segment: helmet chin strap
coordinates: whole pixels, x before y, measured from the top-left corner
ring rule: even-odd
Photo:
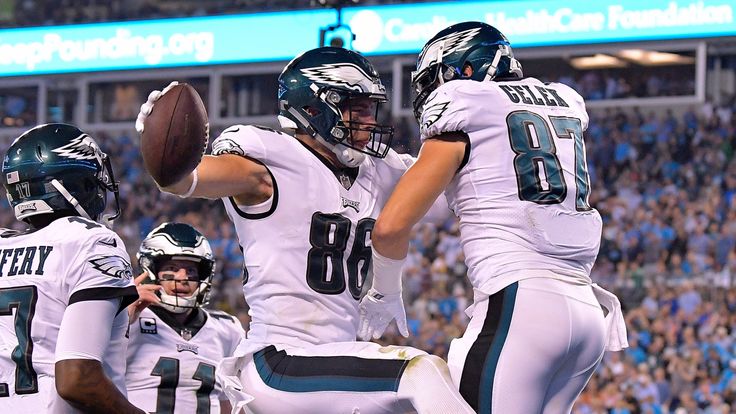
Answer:
[[[337,155],[339,161],[346,166],[352,168],[357,167],[364,161],[366,154],[351,148],[346,147],[341,145],[336,145],[332,147],[332,151]]]
[[[348,167],[352,168],[357,167],[364,161],[366,154],[341,144],[331,144],[322,138],[320,134],[316,134],[315,137],[318,141],[332,151],[337,157],[339,162]]]
[[[161,301],[157,305],[161,307],[170,312],[179,314],[184,313],[194,308],[196,297],[196,293],[191,297],[179,297],[162,293],[161,292],[160,297]]]
[[[92,220],[88,213],[84,209],[79,203],[74,196],[70,194],[62,184],[58,180],[54,179],[50,182],[57,190],[74,208],[82,217]]]
[[[492,62],[488,68],[483,81],[491,81],[497,76],[496,71],[501,58],[504,57],[509,57],[510,60],[509,71],[518,78],[523,78],[523,73],[519,61],[512,57],[511,48],[507,45],[499,45],[499,47],[495,54]]]
[[[501,58],[507,55],[507,53],[502,45],[500,45],[494,56],[494,58],[485,75],[484,81],[489,81],[493,80],[496,76],[496,71]]]

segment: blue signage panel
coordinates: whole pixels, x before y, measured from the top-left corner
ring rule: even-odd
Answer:
[[[10,76],[59,73],[287,60],[318,45],[320,29],[335,23],[335,12],[327,9],[221,16],[0,30],[0,76]],[[565,2],[554,0],[508,0],[504,1],[462,1],[345,8],[342,21],[351,27],[357,37],[352,46],[363,53],[374,55],[418,52],[425,42],[441,29],[453,23],[469,20],[480,20],[495,26],[505,33],[516,48],[558,45],[722,36],[736,36],[736,23],[734,19],[735,0],[626,0],[612,1],[569,0]]]
[[[288,60],[307,49],[317,47],[319,40],[319,28],[334,23],[334,12],[327,10],[307,11],[141,21],[0,30],[0,76],[92,71],[217,64],[243,62]]]
[[[538,0],[534,1],[479,1],[451,2],[429,4],[355,8],[347,9],[344,19],[358,37],[352,46],[366,54],[385,54],[415,52],[435,33],[454,23],[470,20],[483,21],[501,30],[516,48],[524,47],[685,38],[693,38],[736,35],[734,12],[736,0],[688,1],[662,0],[634,0],[604,1],[577,0],[561,2],[557,1]]]

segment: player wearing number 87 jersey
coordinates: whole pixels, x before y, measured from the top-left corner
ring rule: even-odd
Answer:
[[[618,350],[626,343],[625,329],[616,297],[593,285],[589,276],[599,248],[601,217],[587,202],[590,189],[583,136],[589,122],[583,100],[573,89],[558,83],[545,84],[534,78],[522,78],[521,65],[514,58],[507,38],[496,29],[481,22],[467,22],[447,27],[432,38],[423,48],[411,80],[415,91],[414,109],[421,129],[422,148],[417,162],[402,178],[377,221],[372,238],[374,251],[399,261],[406,257],[410,227],[442,191],[460,220],[461,240],[476,301],[467,312],[472,318],[463,337],[452,342],[447,362],[463,396],[479,413],[569,413],[574,402],[603,355],[608,328],[617,333],[610,337],[609,349]],[[377,280],[398,278],[396,272],[376,273]],[[600,305],[606,307],[609,321],[605,321]]]
[[[161,286],[157,293],[161,301],[144,310],[131,327],[127,361],[126,382],[129,400],[147,412],[214,414],[230,412],[230,406],[215,377],[217,364],[224,358],[231,356],[240,340],[245,334],[238,320],[229,314],[203,309],[208,301],[215,264],[209,242],[199,231],[184,223],[164,223],[156,228],[143,240],[138,253],[139,264],[151,283]]]
[[[236,229],[246,264],[243,291],[250,308],[251,322],[247,340],[241,343],[234,359],[226,361],[218,372],[238,376],[242,391],[256,397],[248,407],[258,413],[390,413],[414,411],[421,413],[466,413],[473,412],[454,389],[445,363],[438,358],[409,347],[382,347],[376,343],[356,342],[358,323],[358,301],[371,260],[370,235],[373,223],[394,185],[414,160],[399,155],[388,147],[393,129],[377,122],[378,106],[386,100],[386,92],[374,68],[364,57],[347,49],[326,47],[308,51],[292,60],[279,77],[280,122],[286,131],[243,125],[230,126],[213,143],[213,156],[204,156],[196,171],[181,182],[162,190],[199,197],[221,198]],[[399,318],[404,317],[400,288],[378,301],[390,299]],[[240,401],[234,387],[225,389],[237,405]]]

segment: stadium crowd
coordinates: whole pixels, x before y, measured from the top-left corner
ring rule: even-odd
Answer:
[[[695,94],[695,86],[692,72],[684,68],[675,68],[669,67],[664,70],[660,68],[644,68],[635,72],[619,72],[606,70],[569,71],[564,75],[557,77],[545,77],[544,81],[557,81],[570,86],[581,94],[586,101],[609,99],[618,99],[634,97],[679,96],[690,96]]]
[[[623,353],[609,353],[576,405],[575,414],[608,413],[736,413],[736,289],[732,288],[736,267],[736,160],[733,155],[736,144],[735,104],[717,106],[709,104],[677,114],[669,110],[658,114],[637,110],[614,110],[592,111],[586,141],[592,187],[591,204],[599,209],[604,221],[601,249],[593,274],[593,280],[620,293],[625,310],[631,347]],[[191,223],[208,237],[217,258],[216,285],[212,306],[236,314],[247,328],[247,307],[242,297],[242,258],[234,233],[219,201],[186,200],[160,193],[143,169],[134,133],[115,136],[92,132],[107,152],[113,155],[115,171],[120,182],[123,214],[115,226],[133,258],[143,236],[160,222],[176,220]],[[472,303],[472,292],[466,280],[457,222],[452,218],[438,226],[426,224],[415,230],[405,271],[405,303],[412,335],[406,340],[391,329],[383,338],[387,343],[410,344],[446,358],[450,339],[460,336],[468,319],[463,311]],[[417,151],[416,128],[411,119],[397,120],[399,151]],[[0,212],[0,226],[19,227],[5,202]]]

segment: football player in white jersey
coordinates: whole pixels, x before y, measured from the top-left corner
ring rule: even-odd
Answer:
[[[67,413],[76,412],[143,413],[125,399],[125,352],[128,317],[125,307],[138,298],[132,279],[130,260],[121,239],[104,225],[119,215],[118,192],[108,157],[91,137],[73,126],[64,124],[45,124],[27,131],[10,145],[2,164],[2,180],[16,217],[31,227],[23,233],[4,229],[0,235],[0,413]],[[117,213],[103,216],[108,191],[114,194]]]
[[[256,398],[247,407],[261,413],[393,413],[411,411],[422,413],[473,412],[452,384],[446,364],[439,358],[409,347],[382,347],[375,343],[357,342],[358,302],[371,259],[370,236],[374,221],[396,182],[413,160],[399,155],[388,147],[394,129],[377,121],[378,108],[387,95],[375,69],[363,56],[343,48],[323,47],[306,52],[291,61],[279,77],[280,123],[289,133],[256,126],[236,125],[225,130],[213,143],[213,156],[204,156],[198,167],[182,181],[162,190],[187,197],[221,198],[235,226],[245,259],[243,292],[250,307],[251,322],[247,340],[241,344],[235,358],[222,364],[232,376],[239,372],[243,390]],[[153,92],[141,110],[136,128],[140,131],[159,94]],[[390,302],[396,314],[404,314],[399,291],[375,301]],[[236,410],[244,400],[233,394],[234,387],[225,387]],[[407,336],[405,323],[400,329]]]
[[[416,93],[414,104],[423,142],[418,161],[401,179],[378,220],[372,237],[374,254],[386,255],[385,266],[374,269],[374,286],[398,283],[401,265],[406,256],[410,228],[443,191],[460,221],[461,240],[475,297],[473,306],[466,311],[472,320],[462,338],[452,341],[447,362],[463,396],[480,413],[567,413],[602,358],[609,336],[609,349],[618,350],[626,344],[625,328],[617,297],[593,285],[589,275],[599,249],[601,222],[598,212],[587,203],[590,190],[583,135],[589,121],[582,98],[568,86],[523,77],[520,64],[514,59],[508,40],[496,29],[481,22],[465,22],[446,28],[433,37],[423,48],[411,80]],[[366,307],[364,322],[367,332],[385,329],[386,313]],[[605,322],[602,304],[609,317]]]
[[[203,309],[208,302],[215,263],[209,243],[203,235],[190,225],[182,223],[164,223],[150,232],[142,242],[138,254],[139,264],[152,283],[162,287],[157,292],[160,301],[145,309],[131,327],[127,361],[126,384],[130,401],[147,412],[166,413],[229,413],[231,407],[215,377],[216,366],[223,358],[231,356],[245,333],[238,319],[223,312]]]

